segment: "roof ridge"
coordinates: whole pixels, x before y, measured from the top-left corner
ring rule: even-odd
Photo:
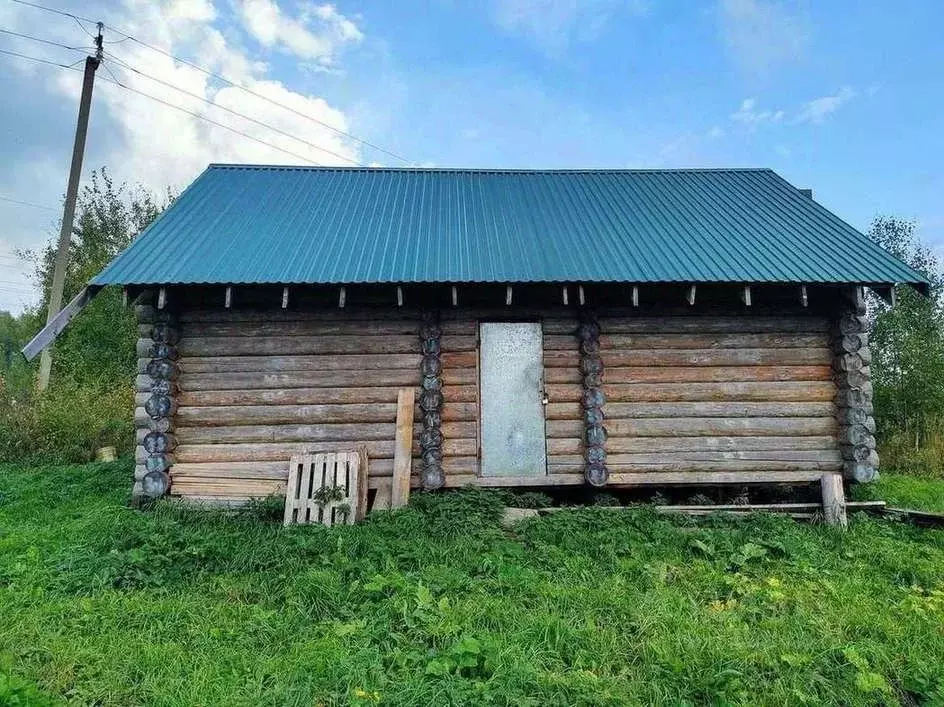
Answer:
[[[430,172],[453,173],[510,174],[559,174],[653,173],[734,172],[775,172],[771,167],[695,167],[673,168],[520,168],[482,167],[441,167],[419,166],[395,167],[288,165],[272,164],[228,163],[210,163],[206,169],[244,170],[303,171],[319,172],[334,171],[357,172]]]

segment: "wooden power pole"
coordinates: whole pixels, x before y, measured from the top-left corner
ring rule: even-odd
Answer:
[[[95,38],[96,54],[86,58],[83,83],[71,165],[60,232],[55,260],[47,313],[47,326],[61,309],[65,277],[71,241],[75,209],[84,154],[95,73],[102,60],[103,50],[103,24],[99,21],[97,38]],[[42,352],[37,380],[37,390],[42,391],[48,387],[52,362],[51,350],[48,346]]]

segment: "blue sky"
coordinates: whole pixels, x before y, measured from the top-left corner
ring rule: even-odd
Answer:
[[[612,167],[769,166],[800,187],[813,187],[816,199],[862,230],[878,212],[917,219],[924,239],[944,250],[944,119],[944,46],[939,40],[944,4],[934,0],[899,2],[819,2],[792,0],[474,0],[291,2],[287,0],[176,0],[162,4],[126,0],[53,5],[106,24],[107,56],[96,89],[86,170],[106,164],[119,179],[143,182],[150,190],[185,186],[209,161],[359,163],[396,165],[405,163],[339,133],[348,133],[406,158],[410,164],[494,167]],[[55,208],[64,189],[81,74],[0,55],[0,85],[8,99],[0,107],[0,197]],[[22,266],[8,256],[14,248],[34,247],[52,234],[57,212],[0,201],[0,308],[19,310],[32,299]],[[90,41],[74,20],[0,0],[0,27],[74,45]],[[190,60],[322,122],[317,123],[263,101],[126,39],[117,29]],[[293,153],[283,153],[106,83],[113,78]],[[82,54],[0,34],[0,48],[70,63]],[[201,101],[127,70],[128,65],[205,99]],[[302,139],[295,140],[224,111],[222,105]]]

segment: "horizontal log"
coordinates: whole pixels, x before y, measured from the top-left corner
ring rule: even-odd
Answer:
[[[455,385],[478,385],[478,376],[476,368],[444,368],[441,377],[444,386]]]
[[[343,323],[360,322],[421,321],[422,313],[418,308],[404,307],[374,308],[353,306],[349,305],[343,309],[334,307],[327,309],[307,310],[282,310],[277,306],[280,301],[280,292],[273,292],[272,307],[255,309],[189,308],[184,309],[177,317],[180,323],[285,322],[339,322]]]
[[[375,403],[371,404],[308,405],[281,405],[259,406],[252,405],[217,407],[183,407],[178,410],[176,421],[179,426],[195,426],[269,424],[296,423],[362,423],[396,421],[396,404]]]
[[[395,422],[385,423],[335,424],[297,424],[212,426],[198,427],[178,426],[174,432],[179,444],[208,444],[258,442],[353,442],[379,440],[395,440]],[[448,422],[443,424],[441,429],[446,439],[469,439],[478,436],[475,422]],[[414,439],[422,432],[422,424],[418,421],[414,426]]]
[[[419,348],[419,336],[324,336],[262,337],[220,337],[186,336],[178,343],[178,352],[182,356],[282,355],[345,354],[416,353]]]
[[[233,461],[240,462],[288,460],[291,456],[300,454],[341,451],[346,447],[366,448],[371,462],[381,459],[394,459],[394,442],[390,440],[377,441],[358,441],[353,443],[335,442],[320,442],[302,441],[298,442],[215,444],[190,444],[178,446],[174,452],[175,463],[193,463]],[[468,457],[477,455],[477,439],[447,439],[442,446],[444,457]],[[421,449],[418,441],[414,440],[412,451],[415,458],[419,460]]]
[[[711,333],[674,334],[649,333],[645,334],[603,334],[600,338],[601,350],[700,349],[734,349],[829,348],[829,338],[826,333],[812,334],[788,333],[751,333],[737,334]]]
[[[272,373],[192,373],[182,374],[178,380],[180,391],[217,390],[304,388],[323,387],[327,388],[348,387],[359,387],[418,386],[420,382],[419,368],[370,371],[355,370]]]
[[[283,373],[291,371],[350,371],[404,369],[418,370],[422,357],[418,352],[404,354],[348,354],[298,355],[228,356],[182,357],[179,361],[180,370],[185,373],[211,373],[266,372]],[[139,361],[139,372],[143,372]]]
[[[547,420],[582,420],[583,409],[579,402],[570,402],[566,403],[548,403],[545,407],[545,416]]]
[[[827,472],[835,472],[841,470],[841,462],[831,461],[747,461],[741,460],[719,461],[667,461],[660,463],[620,463],[608,458],[607,466],[611,473],[693,472],[754,472],[800,470]]]
[[[574,365],[565,367],[548,367],[545,364],[544,375],[544,379],[546,383],[553,384],[573,384],[581,382],[581,375],[576,363]]]
[[[545,392],[550,403],[576,402],[580,401],[583,393],[583,386],[578,383],[573,383],[569,384],[549,384],[545,385]]]
[[[268,320],[254,321],[204,322],[188,328],[188,332],[203,337],[279,337],[302,336],[418,336],[421,325],[421,319],[396,319],[389,321],[378,315],[377,319],[372,321],[358,320]]]
[[[444,353],[469,352],[476,352],[478,347],[478,337],[475,335],[462,336],[464,335],[448,335],[444,334],[441,338],[441,348]],[[418,337],[416,340],[416,347],[420,346]]]
[[[185,391],[178,393],[177,398],[180,407],[194,406],[287,405],[368,403],[381,403],[396,404],[398,386],[371,388],[365,387],[333,388],[301,388],[230,390],[211,391],[207,390]]]
[[[584,423],[580,420],[548,420],[545,425],[547,439],[558,439],[563,438],[582,439],[584,434]]]
[[[721,383],[638,383],[622,384],[605,381],[603,387],[608,403],[619,402],[686,402],[719,401],[820,402],[833,401],[837,387],[830,381],[725,382]]]
[[[603,409],[607,419],[669,418],[674,417],[707,417],[730,418],[755,417],[822,417],[835,415],[835,406],[831,401],[823,402],[647,402],[638,403],[608,402]]]
[[[761,436],[765,435],[784,436],[830,436],[836,434],[838,426],[835,417],[808,418],[714,418],[690,417],[692,418],[660,418],[607,420],[605,426],[611,436],[665,437],[702,436]]]
[[[579,341],[573,333],[559,335],[555,334],[549,334],[545,332],[543,338],[543,347],[544,351],[577,351],[579,346]]]
[[[612,366],[605,368],[604,378],[607,383],[700,382],[718,382],[809,381],[832,381],[833,373],[829,364],[817,366],[716,366],[694,367],[620,367]]]
[[[474,385],[465,384],[467,385],[448,385],[443,387],[443,396],[446,404],[453,402],[462,402],[473,403],[477,402],[478,396],[478,387]]]
[[[263,498],[270,496],[285,496],[285,481],[250,479],[226,480],[208,479],[176,478],[172,480],[170,492],[172,496],[229,496]]]
[[[645,473],[632,472],[624,473],[611,473],[607,486],[614,488],[644,486],[679,485],[750,484],[799,483],[818,482],[824,473],[820,470],[793,469],[785,471],[746,471],[726,472],[720,471],[698,472],[668,472],[664,471]],[[505,477],[498,476],[482,477],[456,474],[446,477],[446,487],[454,488],[469,485],[493,487],[541,487],[586,485],[582,472],[570,472],[543,476]],[[416,479],[410,482],[418,484],[420,480]]]
[[[826,318],[812,316],[808,317],[750,316],[741,317],[702,315],[685,316],[647,317],[609,317],[601,316],[599,320],[603,333],[607,335],[611,334],[692,333],[827,333],[829,329],[829,322]]]
[[[832,365],[832,353],[828,348],[824,348],[740,349],[676,349],[622,350],[601,348],[601,357],[605,367],[648,366],[666,367],[677,366],[757,366]]]
[[[468,351],[452,352],[444,349],[440,355],[440,359],[444,368],[469,368],[476,369],[478,362],[478,353],[475,351]]]
[[[724,436],[662,437],[625,437],[612,435],[606,441],[606,448],[609,453],[661,453],[717,451],[813,450],[836,450],[838,445],[834,436],[748,436],[728,437]]]
[[[760,463],[811,462],[820,462],[837,466],[841,463],[841,455],[837,449],[826,449],[824,450],[776,450],[754,451],[707,451],[609,454],[607,458],[608,465],[616,466],[657,465],[691,462],[708,462],[747,461]],[[756,467],[763,470],[769,467]]]
[[[352,403],[348,404],[257,405],[209,406],[183,406],[177,411],[176,421],[178,425],[191,426],[302,423],[350,423],[396,421],[397,403]],[[475,403],[450,403],[443,406],[442,415],[444,421],[476,420],[478,408]],[[418,405],[414,414],[417,419],[421,417],[422,413]]]

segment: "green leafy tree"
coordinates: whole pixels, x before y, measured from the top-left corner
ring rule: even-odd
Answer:
[[[35,277],[42,294],[39,304],[17,318],[0,315],[0,357],[7,350],[17,353],[0,360],[3,369],[3,385],[0,389],[0,458],[11,459],[38,456],[66,461],[77,461],[90,458],[98,446],[111,445],[126,453],[133,445],[132,420],[136,327],[132,311],[122,303],[122,293],[111,288],[101,292],[71,324],[54,344],[51,386],[39,397],[33,391],[34,365],[27,365],[17,351],[44,325],[57,243],[52,239],[42,250],[20,253],[35,264]],[[80,191],[65,280],[64,301],[68,301],[142,231],[172,198],[169,193],[162,203],[142,188],[115,184],[104,168],[93,172],[88,184]]]
[[[875,393],[876,415],[880,437],[886,441],[895,435],[907,435],[918,449],[944,417],[944,308],[941,303],[944,290],[944,274],[940,262],[931,249],[919,240],[915,222],[889,217],[877,217],[867,233],[873,241],[926,276],[931,284],[928,297],[907,286],[896,287],[896,305],[892,307],[877,298],[873,299],[870,310],[873,321],[871,345],[873,356],[871,370]]]

